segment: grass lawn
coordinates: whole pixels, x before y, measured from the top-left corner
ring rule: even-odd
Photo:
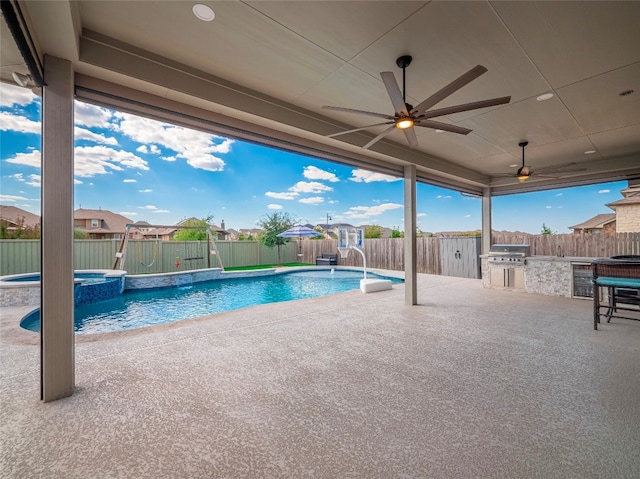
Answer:
[[[314,264],[308,263],[300,263],[294,262],[296,263],[284,263],[280,266],[276,265],[255,265],[249,266],[233,267],[225,268],[225,271],[232,271],[249,270],[266,269],[280,267],[284,267],[307,266],[314,266]]]

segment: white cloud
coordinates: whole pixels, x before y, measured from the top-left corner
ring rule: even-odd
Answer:
[[[29,199],[21,196],[9,195],[4,194],[0,194],[0,202],[8,202],[25,201],[29,201]]]
[[[165,210],[157,209],[158,210],[153,210],[152,213],[170,213],[170,211],[169,210]]]
[[[126,168],[131,169],[149,170],[147,162],[134,154],[126,151],[114,149],[100,145],[96,146],[81,146],[75,148],[75,175],[82,177],[91,177],[95,175],[108,173],[111,170],[122,171]]]
[[[26,184],[35,187],[41,187],[41,175],[34,174],[30,174],[29,177],[29,181],[26,181]]]
[[[13,175],[8,175],[9,178],[12,178],[18,181],[22,182],[26,181],[25,180],[23,176],[23,173],[17,173]]]
[[[599,189],[598,194],[603,194],[610,193],[610,190],[608,189],[602,189],[604,190],[600,190]]]
[[[140,190],[137,190],[141,193],[149,193],[153,191],[152,189],[144,189]]]
[[[471,216],[472,215],[468,214],[463,217],[467,218],[470,218]]]
[[[90,141],[95,143],[112,145],[114,146],[118,145],[118,141],[113,137],[107,137],[103,134],[99,134],[83,128],[76,126],[74,129],[74,136],[76,140],[83,140]]]
[[[425,213],[419,213],[415,216],[418,217],[424,217],[428,215]]]
[[[403,205],[395,203],[385,203],[380,205],[368,206],[358,206],[349,208],[344,214],[346,218],[354,219],[363,218],[369,218],[373,216],[377,216],[394,209],[403,208]]]
[[[153,210],[157,210],[157,207],[153,205],[148,205],[139,207],[138,208],[142,209]]]
[[[110,128],[113,126],[109,123],[113,117],[113,113],[109,110],[105,108],[85,103],[78,101],[74,101],[74,122],[76,125],[80,125],[88,127]]]
[[[9,112],[4,111],[0,113],[0,131],[13,131],[25,133],[41,134],[41,123],[39,122],[33,121],[21,115],[15,115]]]
[[[299,201],[300,203],[307,204],[319,204],[324,202],[324,198],[323,197],[315,196],[317,197],[312,197],[301,199]]]
[[[163,123],[153,120],[119,112],[115,114],[119,121],[118,130],[125,135],[137,142],[144,144],[156,144],[176,152],[176,157],[185,159],[192,167],[209,171],[220,171],[224,169],[225,162],[212,154],[225,154],[230,151],[233,140],[226,139],[198,131]],[[152,153],[160,153],[159,148],[154,151],[152,146]],[[170,157],[164,157],[168,162]]]
[[[357,169],[352,171],[352,177],[348,179],[355,182],[364,182],[366,183],[382,181],[389,182],[398,181],[402,179],[384,174],[361,169]]]
[[[295,193],[320,193],[324,192],[333,191],[333,188],[318,182],[311,182],[299,181],[293,186],[288,190]]]
[[[186,154],[179,154],[178,157],[186,158],[188,164],[195,168],[201,169],[214,172],[221,171],[224,169],[225,163],[222,159],[215,157],[211,155],[204,154],[200,155]]]
[[[123,183],[135,183],[138,181],[134,179],[125,179],[124,178]]]
[[[336,204],[340,202],[337,200],[329,200],[328,203],[331,204]]]
[[[133,212],[123,211],[118,213],[119,214],[123,216],[129,217],[130,216],[137,216],[138,214],[137,212]]]
[[[74,184],[83,184],[83,182],[82,181],[77,179],[78,178],[74,178]],[[89,185],[93,185],[93,183],[89,183]]]
[[[7,163],[17,164],[39,168],[41,167],[41,155],[39,150],[33,150],[28,153],[18,153],[12,158],[6,160]]]
[[[558,193],[554,196],[559,197],[563,196],[563,193]]]
[[[269,209],[275,210],[279,210],[283,208],[282,205],[274,204],[268,204],[267,207]]]
[[[11,107],[15,105],[24,106],[28,105],[36,101],[39,101],[39,97],[36,95],[29,89],[16,86],[5,83],[0,83],[0,107]]]
[[[544,208],[549,209],[553,208],[551,207],[553,206],[547,206]]]
[[[332,182],[338,182],[339,180],[335,174],[318,168],[310,165],[304,168],[303,176],[308,179],[315,180],[322,180]]]
[[[139,152],[145,154],[151,153],[152,154],[156,154],[156,155],[161,153],[161,150],[154,144],[152,144],[148,149],[146,145],[142,145],[135,150]],[[170,161],[175,161],[175,157],[174,159]]]
[[[170,162],[174,162],[178,160],[177,159],[175,156],[170,156],[166,157],[161,157],[162,160]]]
[[[436,198],[439,199],[450,199],[453,197],[450,195],[437,195]]]
[[[290,192],[280,192],[282,193],[272,192],[270,191],[265,193],[265,196],[277,199],[286,200],[293,200],[297,195],[298,197],[298,193]]]

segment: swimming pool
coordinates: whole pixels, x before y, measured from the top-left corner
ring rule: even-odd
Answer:
[[[91,304],[78,305],[75,309],[75,332],[87,334],[110,332],[137,328],[233,310],[255,305],[316,297],[358,289],[362,271],[324,269],[320,270],[290,272],[268,276],[248,278],[227,279],[197,283],[185,286],[131,291],[126,291],[118,298]],[[21,327],[33,331],[39,331],[40,324],[39,309],[22,318]],[[403,283],[401,279],[385,277],[395,283]],[[367,273],[371,276],[381,278],[384,276]]]

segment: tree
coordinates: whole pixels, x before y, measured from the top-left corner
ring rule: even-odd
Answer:
[[[277,247],[278,261],[278,265],[281,265],[281,246],[287,243],[290,239],[277,236],[281,233],[294,226],[296,221],[292,216],[285,212],[274,212],[267,215],[257,223],[263,231],[258,240],[267,247]]]
[[[400,230],[398,229],[393,228],[391,232],[391,238],[403,238],[404,236]]]
[[[25,226],[24,222],[24,218],[18,218],[15,227],[5,220],[0,220],[0,239],[40,239],[40,225],[30,226]]]
[[[74,228],[74,239],[88,239],[89,237],[88,233],[87,232],[77,228]]]
[[[376,225],[371,225],[373,226],[369,226],[365,227],[364,235],[366,239],[374,239],[381,238],[382,236],[382,231],[380,226]]]
[[[212,214],[199,220],[195,219],[186,221],[182,226],[197,227],[203,227],[200,229],[180,229],[174,234],[173,239],[175,241],[202,241],[207,239],[206,229],[209,225],[209,223],[213,218]]]
[[[541,234],[545,235],[549,235],[553,234],[552,230],[543,223],[542,227]]]

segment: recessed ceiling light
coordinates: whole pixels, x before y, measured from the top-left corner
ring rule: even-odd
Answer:
[[[596,150],[587,150],[589,151],[586,151],[583,153],[587,155],[596,153]]]
[[[538,102],[539,101],[545,101],[550,99],[555,95],[552,93],[546,93],[541,95],[540,95],[536,98]]]
[[[512,168],[520,166],[519,164],[512,164],[508,166]]]
[[[436,133],[440,133],[444,132],[444,130],[438,129],[435,130]]]
[[[215,14],[213,10],[209,6],[202,4],[194,4],[192,10],[195,16],[199,19],[203,21],[210,21],[214,20]]]

